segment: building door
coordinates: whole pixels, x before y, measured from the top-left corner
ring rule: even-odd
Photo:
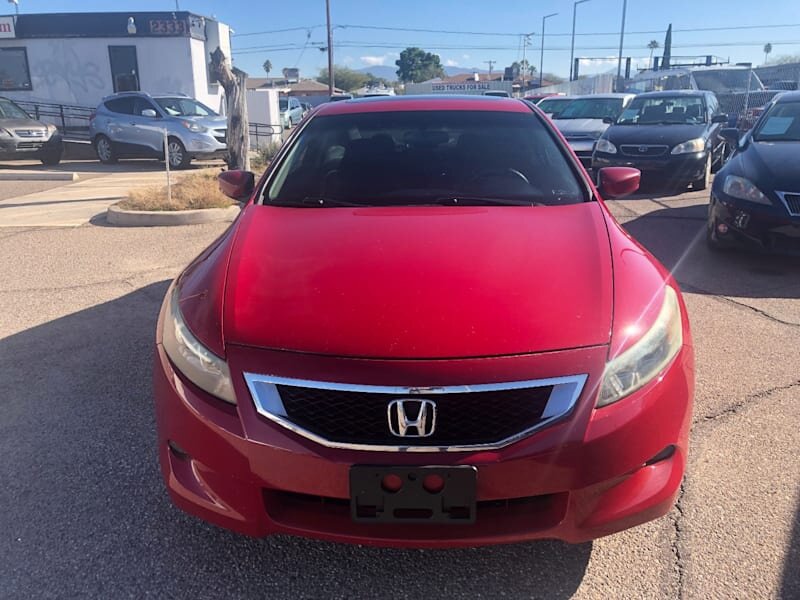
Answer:
[[[113,86],[114,92],[135,91],[139,91],[139,77],[136,46],[109,46],[109,55]]]

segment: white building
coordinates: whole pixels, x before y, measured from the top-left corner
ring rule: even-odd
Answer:
[[[227,57],[231,56],[230,32],[228,26],[212,19],[187,12],[115,12],[105,13],[29,14],[0,16],[0,94],[18,100],[93,107],[104,97],[115,92],[138,90],[154,93],[184,93],[197,99],[215,110],[221,110],[223,91],[219,84],[209,82],[210,53],[219,46]]]

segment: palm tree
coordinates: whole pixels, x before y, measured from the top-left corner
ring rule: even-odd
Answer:
[[[265,60],[262,66],[263,69],[269,78],[269,73],[270,73],[273,67],[271,62],[269,59]]]
[[[652,66],[652,59],[654,50],[660,48],[660,43],[656,40],[652,40],[648,43],[647,47],[650,51],[650,63]]]
[[[765,54],[765,58],[764,63],[766,64],[768,60],[768,56],[772,51],[772,43],[768,43],[764,46],[763,50]]]

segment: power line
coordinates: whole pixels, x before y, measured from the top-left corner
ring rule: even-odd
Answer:
[[[290,28],[271,30],[267,30],[255,32],[240,33],[236,33],[232,34],[232,37],[244,37],[269,34],[290,32],[299,31],[305,31],[312,30],[324,27],[324,25],[313,25],[315,26],[297,27]]]

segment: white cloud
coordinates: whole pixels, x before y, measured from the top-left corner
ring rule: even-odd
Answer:
[[[362,62],[367,66],[378,66],[385,65],[389,61],[391,62],[399,56],[397,53],[386,53],[388,54],[373,56],[363,56],[359,57]]]
[[[451,59],[446,59],[445,62],[445,66],[450,67],[458,67],[459,65],[460,64],[456,61]]]
[[[470,57],[470,55],[468,54],[463,54],[462,57],[464,60],[468,60]]]

